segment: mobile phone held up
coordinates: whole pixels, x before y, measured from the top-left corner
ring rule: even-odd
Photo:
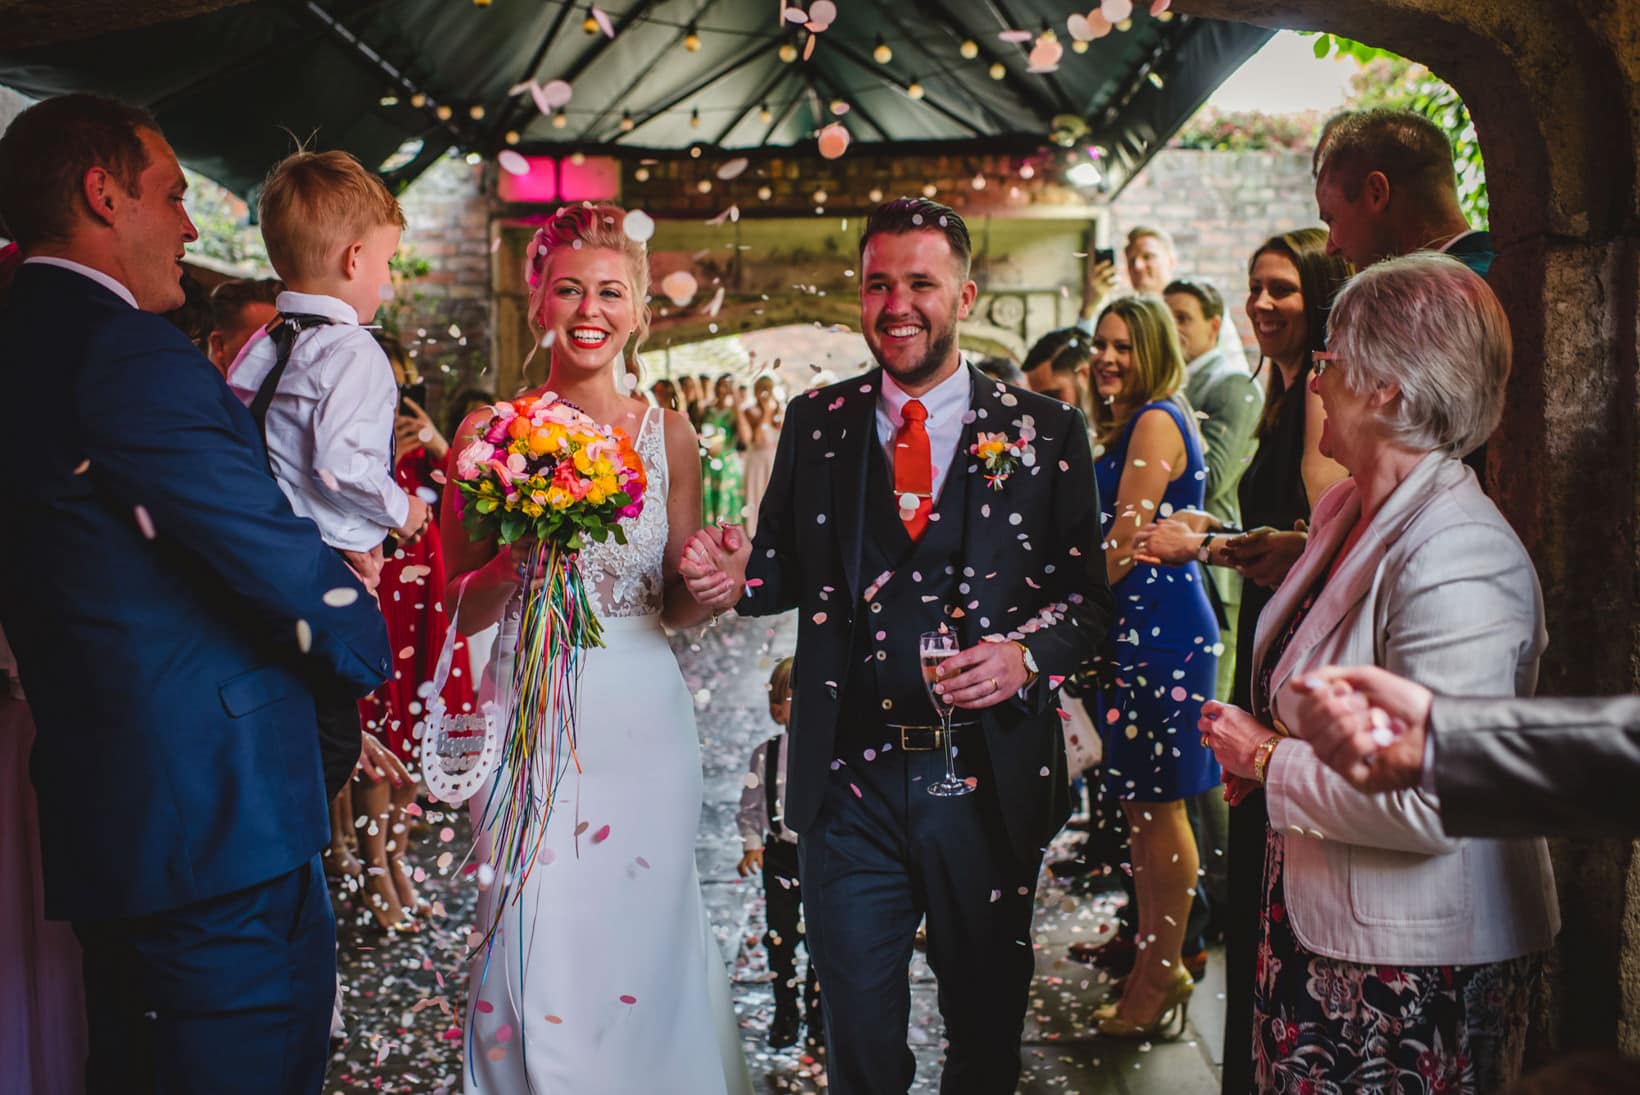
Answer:
[[[1109,263],[1114,266],[1115,262],[1115,250],[1112,248],[1101,248],[1094,251],[1093,256],[1095,264],[1102,263]]]
[[[398,409],[399,414],[406,414],[411,413],[405,402],[406,398],[413,401],[417,407],[425,408],[427,397],[427,385],[425,380],[419,380],[414,383],[399,385],[399,393],[401,397]]]

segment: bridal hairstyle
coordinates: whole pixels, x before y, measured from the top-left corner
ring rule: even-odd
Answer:
[[[1297,381],[1289,391],[1279,369],[1271,367],[1262,417],[1256,430],[1260,441],[1277,427],[1287,395],[1303,400],[1312,361],[1310,353],[1326,349],[1326,331],[1333,300],[1354,271],[1349,262],[1341,257],[1328,255],[1326,249],[1328,231],[1323,228],[1304,228],[1272,236],[1253,253],[1248,265],[1249,279],[1259,257],[1267,253],[1281,254],[1293,262],[1298,272],[1303,306],[1306,344]]]
[[[1185,409],[1187,420],[1194,423],[1195,419],[1181,395],[1185,379],[1184,362],[1172,316],[1160,298],[1148,295],[1134,295],[1119,298],[1107,305],[1100,314],[1099,321],[1114,313],[1126,323],[1131,348],[1130,396],[1121,410],[1099,398],[1095,398],[1092,422],[1099,442],[1108,446],[1116,440],[1138,409],[1153,401],[1172,400]]]
[[[545,331],[540,316],[546,293],[546,272],[551,255],[564,248],[588,248],[612,250],[622,253],[627,260],[637,324],[624,349],[626,370],[636,378],[641,374],[636,351],[648,335],[650,319],[648,300],[650,273],[646,244],[628,237],[624,224],[626,211],[611,203],[588,203],[562,206],[536,231],[527,249],[525,275],[529,288],[528,323],[533,332]],[[536,337],[522,367],[526,370],[540,344]]]

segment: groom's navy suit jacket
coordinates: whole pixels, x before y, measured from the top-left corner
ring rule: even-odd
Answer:
[[[0,621],[14,650],[38,731],[31,768],[39,799],[48,916],[71,919],[130,918],[186,905],[276,878],[311,860],[329,834],[311,686],[344,687],[362,695],[387,676],[390,655],[381,612],[310,522],[297,518],[271,476],[254,421],[195,347],[163,318],[135,310],[108,289],[76,272],[38,263],[20,267],[0,319]]]
[[[1010,845],[1021,863],[1034,864],[1070,813],[1069,791],[1057,688],[1102,646],[1115,615],[1101,544],[1100,508],[1085,420],[1077,410],[1050,398],[1001,384],[970,367],[972,421],[946,475],[972,477],[966,492],[964,571],[973,573],[957,624],[963,647],[998,634],[1024,642],[1042,674],[1023,699],[1012,698],[979,713]],[[873,372],[797,398],[788,407],[748,566],[749,587],[737,611],[753,615],[800,609],[785,823],[801,835],[820,810],[839,732],[842,684],[848,679],[856,628],[895,626],[867,610],[863,595],[878,576],[862,573],[868,460],[883,458],[875,424],[882,371]],[[998,491],[989,489],[967,447],[977,430],[1017,439],[1024,422],[1034,422],[1036,466],[1017,468]]]

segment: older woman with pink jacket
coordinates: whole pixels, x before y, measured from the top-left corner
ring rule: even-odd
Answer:
[[[1459,263],[1438,254],[1417,254],[1381,263],[1357,275],[1339,295],[1311,383],[1328,412],[1320,449],[1351,472],[1317,501],[1307,547],[1261,616],[1253,653],[1253,712],[1215,703],[1205,706],[1201,730],[1226,772],[1230,795],[1262,783],[1270,817],[1255,999],[1254,1073],[1259,1091],[1378,1088],[1400,1092],[1486,1092],[1519,1074],[1528,1004],[1559,923],[1550,861],[1542,840],[1453,839],[1444,834],[1435,795],[1422,789],[1375,796],[1356,791],[1285,730],[1294,696],[1285,683],[1327,664],[1376,664],[1445,694],[1530,695],[1545,640],[1539,584],[1524,547],[1460,459],[1496,428],[1511,357],[1508,323],[1489,287]]]

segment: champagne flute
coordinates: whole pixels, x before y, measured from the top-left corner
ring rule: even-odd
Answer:
[[[971,793],[975,788],[957,777],[955,769],[955,748],[952,740],[951,723],[954,705],[935,690],[939,668],[945,660],[959,652],[958,636],[948,631],[934,631],[921,634],[919,641],[919,659],[926,691],[934,708],[941,718],[946,760],[946,775],[926,788],[929,794],[938,797],[955,797]]]

